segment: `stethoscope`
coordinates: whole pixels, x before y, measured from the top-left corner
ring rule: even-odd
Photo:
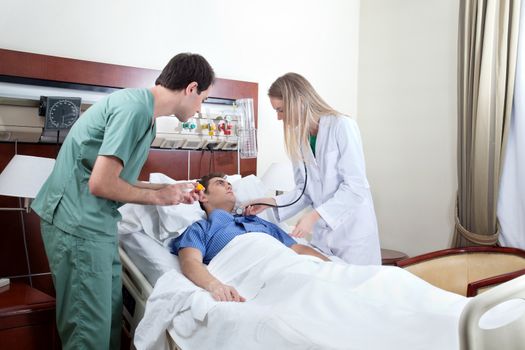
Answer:
[[[303,157],[303,162],[305,174],[305,179],[303,188],[301,194],[294,201],[287,204],[279,205],[270,204],[266,203],[254,203],[250,204],[250,206],[255,205],[261,205],[276,208],[282,208],[287,207],[293,205],[299,201],[301,199],[305,192],[307,184],[307,179],[308,179],[306,163]],[[238,215],[242,215],[244,211],[244,208],[240,207],[238,207],[234,212]]]

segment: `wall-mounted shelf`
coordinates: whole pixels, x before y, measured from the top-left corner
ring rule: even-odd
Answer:
[[[39,105],[39,100],[28,99],[24,99],[9,97],[4,97],[0,96],[0,105],[18,106],[27,107],[38,107]]]
[[[13,106],[38,108],[40,103],[39,99],[37,100],[29,98],[24,98],[6,97],[0,96],[0,105]],[[81,106],[81,111],[83,112],[89,108],[92,104],[93,103],[82,103]]]

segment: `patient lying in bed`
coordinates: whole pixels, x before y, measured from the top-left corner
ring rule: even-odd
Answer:
[[[431,350],[458,349],[458,324],[461,311],[469,299],[437,288],[398,267],[351,265],[325,262],[313,256],[297,254],[266,233],[247,233],[234,238],[214,257],[207,268],[213,276],[236,289],[247,302],[218,302],[206,291],[175,270],[165,273],[158,281],[148,301],[145,314],[135,333],[136,349],[165,349],[165,329],[182,349],[203,349],[226,350],[236,349],[267,350],[339,349],[344,350],[420,349]]]
[[[205,187],[200,203],[208,218],[197,222],[188,227],[184,233],[170,243],[170,249],[172,253],[178,255],[182,271],[185,276],[198,286],[206,290],[218,301],[245,301],[244,297],[232,286],[224,284],[209,272],[206,266],[229,242],[237,236],[250,232],[263,232],[273,237],[299,254],[311,255],[326,261],[330,261],[325,256],[308,246],[299,244],[285,232],[276,225],[255,216],[240,216],[231,214],[234,208],[236,199],[230,183],[225,180],[225,175],[221,173],[213,173],[203,177],[199,182]]]
[[[212,276],[226,285],[232,286],[247,302],[221,302],[180,273],[179,265],[163,274],[157,281],[148,301],[144,316],[135,332],[134,342],[137,349],[166,349],[168,345],[166,330],[181,349],[203,349],[226,350],[236,349],[265,350],[342,349],[346,350],[421,349],[430,350],[459,349],[459,325],[462,312],[469,299],[437,288],[400,268],[383,266],[363,266],[327,263],[312,255],[298,254],[268,233],[252,232],[235,236],[215,255],[208,265],[202,265],[206,254],[196,247],[202,256],[199,262]],[[237,196],[242,203],[251,198],[244,198],[237,181]]]

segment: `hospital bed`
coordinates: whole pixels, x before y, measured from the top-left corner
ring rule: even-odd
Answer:
[[[143,206],[135,206],[126,213],[143,221],[147,218],[154,217],[151,221],[144,222],[140,225],[129,224],[123,228],[124,233],[120,235],[121,243],[120,253],[123,266],[124,314],[125,322],[131,334],[135,333],[135,328],[144,315],[146,301],[153,291],[153,287],[161,276],[165,277],[174,270],[179,270],[177,258],[164,247],[159,237],[145,232],[144,227],[154,227],[154,222],[161,219],[162,215],[153,207]],[[499,344],[499,348],[512,349],[519,349],[525,342],[525,337],[522,332],[525,322],[523,300],[525,296],[525,277],[521,276],[498,286],[471,299],[465,299],[465,303],[461,307],[460,317],[457,321],[456,330],[461,349],[493,349],[495,344]],[[164,348],[179,349],[176,333],[172,327],[168,330],[160,330],[161,337],[165,338],[163,342]],[[495,310],[499,310],[499,315],[490,322],[483,324],[484,313],[495,306]],[[188,219],[189,212],[185,211],[183,220]],[[251,183],[246,186],[251,190],[255,187]],[[453,304],[462,301],[454,299]],[[405,337],[416,336],[407,333]],[[395,344],[391,344],[390,349],[395,348]],[[429,344],[436,340],[428,339]],[[403,274],[398,278],[406,278]],[[506,324],[510,318],[513,321]],[[178,215],[172,211],[171,215]],[[126,222],[126,215],[122,215]],[[395,267],[391,269],[401,270]],[[270,334],[266,336],[276,336]]]

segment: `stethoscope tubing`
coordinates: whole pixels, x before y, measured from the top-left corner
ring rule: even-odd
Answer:
[[[305,179],[303,188],[301,194],[293,201],[287,204],[280,205],[276,205],[267,203],[253,203],[249,205],[251,206],[260,205],[267,206],[275,208],[282,208],[291,206],[298,202],[301,199],[305,192],[307,184],[308,177],[307,172],[307,168],[305,160],[303,160],[304,169],[305,173]],[[241,210],[243,209],[241,208],[237,208]]]

